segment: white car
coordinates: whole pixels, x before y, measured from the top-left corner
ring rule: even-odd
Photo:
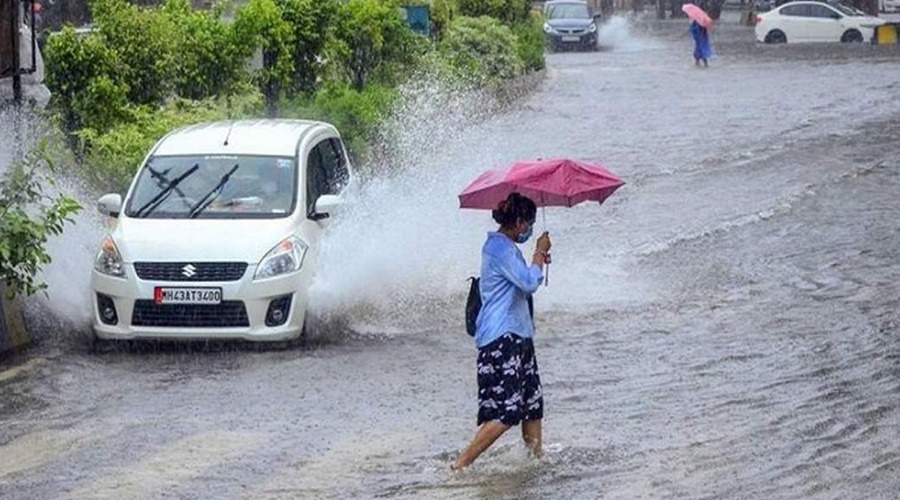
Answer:
[[[207,123],[179,129],[162,138],[146,157],[123,201],[119,194],[105,195],[98,203],[99,212],[115,218],[113,228],[103,241],[94,264],[91,284],[94,306],[94,331],[99,339],[177,338],[240,339],[255,341],[282,341],[298,338],[304,330],[309,286],[312,278],[321,234],[330,214],[342,203],[341,193],[350,181],[350,163],[338,131],[326,123],[295,120],[262,120]]]
[[[812,1],[799,1],[788,3],[766,12],[757,15],[755,30],[757,41],[766,43],[807,42],[859,42],[872,39],[876,27],[886,23],[881,19],[869,16],[857,10],[838,3],[827,3]]]

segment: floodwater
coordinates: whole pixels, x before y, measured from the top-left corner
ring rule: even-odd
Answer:
[[[332,230],[316,290],[324,342],[276,353],[226,346],[152,346],[93,354],[79,335],[68,330],[0,374],[0,497],[14,499],[75,498],[724,498],[892,499],[900,492],[900,77],[900,50],[873,46],[768,47],[755,45],[747,28],[723,25],[713,36],[718,55],[708,70],[693,68],[686,27],[668,22],[629,28],[624,22],[600,33],[612,47],[598,53],[550,55],[547,79],[537,91],[504,113],[477,123],[464,95],[451,106],[419,96],[406,119],[392,175],[360,184],[356,204]],[[475,351],[461,324],[466,277],[477,269],[479,245],[490,226],[488,214],[455,210],[455,194],[481,170],[521,158],[562,156],[600,160],[629,183],[605,204],[547,210],[545,223],[555,241],[550,283],[536,297],[538,332],[536,346],[545,391],[545,458],[529,460],[514,431],[507,434],[471,470],[451,474],[448,464],[475,433]],[[92,249],[80,252],[85,236],[71,236],[73,243],[54,265],[72,269],[90,265]],[[79,297],[85,285],[52,279],[50,299]]]

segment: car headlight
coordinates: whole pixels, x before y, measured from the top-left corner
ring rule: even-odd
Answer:
[[[545,23],[543,27],[544,31],[549,34],[553,34],[557,32],[556,31],[553,27],[548,24],[550,23]]]
[[[588,29],[589,32],[592,33],[597,31],[597,26],[595,23],[591,23]]]
[[[96,257],[94,265],[95,270],[106,275],[120,278],[125,277],[124,263],[120,253],[112,237],[108,235],[103,239],[100,249]]]
[[[254,279],[262,279],[274,277],[298,271],[301,269],[304,258],[308,249],[308,245],[297,237],[292,236],[282,241],[264,256],[257,267]]]

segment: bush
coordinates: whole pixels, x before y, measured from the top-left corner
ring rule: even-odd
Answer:
[[[543,29],[543,20],[539,14],[532,14],[528,22],[520,23],[513,27],[513,31],[516,36],[517,42],[517,52],[524,65],[526,70],[542,70],[545,66],[545,59],[544,55],[545,43]]]
[[[443,56],[462,76],[481,81],[494,82],[515,78],[522,73],[523,65],[517,50],[517,38],[510,29],[494,19],[486,16],[477,18],[460,17],[455,19],[440,46]]]
[[[325,121],[338,128],[356,164],[361,164],[369,153],[368,142],[377,132],[377,128],[396,100],[399,92],[392,88],[373,84],[366,86],[362,92],[350,86],[341,84],[333,84],[319,91],[314,98],[295,101],[286,113],[289,117]]]
[[[50,37],[46,46],[47,85],[53,95],[54,105],[63,120],[64,128],[71,133],[84,127],[103,132],[129,118],[127,106],[138,105],[157,106],[173,94],[192,99],[203,99],[236,91],[245,77],[244,64],[251,51],[248,45],[241,44],[232,27],[219,19],[217,11],[210,13],[193,10],[186,0],[168,0],[161,10],[139,9],[120,0],[98,0],[93,4],[98,31],[82,38],[70,27]]]
[[[399,80],[398,75],[403,69],[415,61],[420,48],[428,47],[425,41],[419,42],[416,36],[403,21],[399,7],[394,2],[382,0],[350,0],[341,7],[336,33],[336,43],[333,47],[333,53],[342,61],[342,65],[351,84],[358,91],[362,91],[371,76],[375,76],[378,83],[394,84]]]
[[[187,0],[167,0],[161,9],[161,13],[173,27],[175,53],[169,58],[174,66],[171,86],[177,96],[198,100],[231,93],[239,83],[245,79],[245,61],[252,55],[252,48],[240,44],[231,25],[222,21],[220,7],[210,11],[194,10]]]
[[[528,21],[531,9],[531,0],[457,0],[460,15],[471,17],[477,17],[488,16],[502,21],[510,25]]]
[[[46,84],[52,95],[52,107],[59,115],[65,130],[72,131],[85,127],[104,129],[123,118],[122,110],[127,101],[130,88],[123,76],[115,71],[119,65],[118,54],[107,45],[102,37],[93,35],[81,40],[70,26],[61,32],[49,38],[46,47]]]
[[[176,29],[167,17],[158,15],[154,10],[141,8],[129,4],[124,0],[94,0],[92,7],[95,22],[107,46],[118,55],[115,70],[120,76],[111,80],[129,82],[128,98],[131,103],[157,105],[170,95],[176,66],[175,53],[183,48],[175,45],[179,38]]]
[[[0,278],[5,284],[11,298],[19,294],[31,295],[46,288],[46,284],[35,280],[43,266],[50,263],[51,259],[45,247],[49,237],[61,234],[66,223],[73,222],[72,217],[82,208],[74,199],[60,194],[47,194],[44,186],[54,187],[52,174],[57,170],[48,152],[47,142],[43,141],[38,148],[22,161],[13,164],[0,181]]]

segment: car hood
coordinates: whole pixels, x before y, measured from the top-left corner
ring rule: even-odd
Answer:
[[[256,263],[283,239],[294,234],[295,221],[291,218],[279,219],[231,219],[227,220],[217,219],[143,219],[121,218],[111,234],[125,262],[180,261],[226,261]]]
[[[555,29],[585,29],[594,23],[593,19],[554,19],[546,21],[548,22],[546,23]]]

